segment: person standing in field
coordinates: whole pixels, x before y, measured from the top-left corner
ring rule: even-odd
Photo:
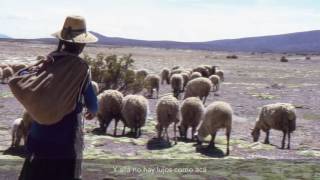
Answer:
[[[89,66],[87,64],[89,75],[84,74],[83,71],[77,71],[77,67],[72,67],[70,70],[70,74],[74,74],[79,73],[77,77],[85,77],[80,87],[73,87],[80,89],[74,96],[78,96],[77,101],[71,103],[75,103],[75,108],[71,113],[67,114],[59,121],[51,125],[46,125],[39,123],[36,120],[32,122],[31,128],[26,146],[30,155],[26,158],[21,171],[19,179],[22,180],[35,180],[39,179],[46,180],[50,179],[61,180],[81,179],[81,173],[82,153],[84,145],[83,138],[83,126],[82,113],[84,105],[88,111],[84,114],[85,118],[89,120],[94,117],[98,109],[97,98],[92,87]],[[98,39],[92,34],[86,30],[85,18],[78,16],[68,16],[61,31],[53,34],[59,41],[57,50],[51,53],[54,60],[52,63],[61,62],[62,61],[66,63],[73,58],[76,58],[85,63],[79,56],[87,43],[92,43],[97,42]],[[46,65],[50,67],[51,63]]]

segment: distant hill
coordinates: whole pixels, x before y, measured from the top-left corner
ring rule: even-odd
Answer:
[[[311,31],[294,33],[279,35],[266,36],[224,40],[220,40],[205,42],[186,42],[164,41],[147,41],[131,39],[109,37],[93,32],[99,39],[100,44],[114,45],[127,46],[141,46],[152,47],[167,48],[190,49],[206,50],[223,51],[229,51],[252,52],[280,52],[278,53],[287,52],[320,52],[320,30],[315,31]]]
[[[9,36],[2,34],[0,34],[0,38],[11,38]]]
[[[236,39],[218,40],[214,41],[202,42],[187,42],[165,41],[149,41],[143,40],[129,39],[117,37],[109,37],[95,32],[91,32],[99,38],[98,44],[120,46],[133,46],[148,47],[174,49],[183,49],[206,50],[219,51],[242,52],[265,52],[282,53],[286,52],[290,53],[309,53],[320,52],[320,29],[315,31],[311,31],[294,33],[278,35],[255,37]],[[42,38],[38,39],[31,39],[27,40],[23,39],[17,39],[13,41],[23,41],[43,43],[48,43],[52,44],[57,42],[57,40],[52,38]]]

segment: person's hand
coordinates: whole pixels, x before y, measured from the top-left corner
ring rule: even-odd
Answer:
[[[85,113],[84,116],[87,120],[92,120],[95,116],[95,114],[88,111],[88,112]]]

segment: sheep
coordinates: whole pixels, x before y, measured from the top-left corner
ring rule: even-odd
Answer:
[[[10,77],[13,76],[14,72],[11,67],[7,67],[3,69],[2,82],[8,82]]]
[[[175,70],[180,69],[180,66],[174,66],[174,68],[173,66],[171,70]]]
[[[204,77],[209,77],[209,71],[207,70],[208,69],[202,66],[199,66],[195,68],[194,67],[193,72],[198,72]]]
[[[20,144],[22,138],[23,140],[25,145],[27,142],[27,140],[28,134],[30,130],[32,121],[33,121],[31,116],[25,110],[22,117],[23,118],[19,118],[15,120],[14,121],[12,125],[12,140],[11,147],[18,147]]]
[[[170,80],[172,89],[173,90],[174,98],[175,96],[178,100],[178,98],[180,94],[183,89],[184,78],[183,77],[181,74],[174,74],[171,78]]]
[[[140,69],[142,70],[137,70],[135,74],[136,74],[136,78],[139,79],[145,79],[143,78],[147,77],[148,73],[146,69]]]
[[[122,108],[121,112],[125,122],[125,127],[129,127],[135,134],[136,138],[140,136],[141,136],[141,129],[145,124],[147,116],[148,108],[149,107],[148,100],[144,97],[140,95],[128,95],[123,98]],[[124,131],[125,133],[125,128]]]
[[[197,72],[193,72],[190,77],[190,80],[196,79],[197,78],[202,77],[201,73]]]
[[[207,78],[201,77],[192,80],[187,83],[184,98],[185,99],[189,97],[199,97],[202,101],[203,99],[203,104],[205,104],[207,97],[208,96],[211,89],[212,89],[212,85],[211,81]]]
[[[254,128],[251,133],[254,142],[257,142],[259,138],[260,134],[260,130],[263,130],[266,134],[265,140],[264,142],[265,144],[269,144],[269,135],[270,129],[273,129],[283,131],[282,144],[281,148],[284,149],[285,145],[286,134],[287,136],[288,134],[288,140],[287,149],[290,149],[290,133],[292,133],[296,128],[296,112],[295,108],[292,104],[286,103],[274,103],[276,104],[271,104],[263,106],[260,112]]]
[[[120,92],[116,90],[106,90],[101,93],[98,96],[99,110],[98,108],[97,117],[100,125],[100,129],[105,133],[110,123],[114,118],[115,120],[114,132],[113,135],[116,136],[117,130],[117,126],[118,122],[122,119],[121,112],[123,98],[123,94]]]
[[[171,95],[169,96],[165,96],[161,98],[158,102],[156,106],[156,110],[158,125],[157,123],[156,128],[158,132],[158,138],[161,138],[163,129],[165,133],[168,143],[169,141],[168,131],[167,130],[171,123],[174,123],[174,136],[175,144],[177,144],[176,127],[176,125],[179,121],[179,103],[177,99]]]
[[[217,75],[212,75],[208,78],[211,80],[213,87],[212,91],[215,92],[217,92],[219,90],[220,84],[220,77]]]
[[[209,148],[215,147],[215,143],[214,142],[216,134],[218,130],[218,129],[225,128],[226,130],[227,146],[226,155],[229,155],[230,151],[229,150],[229,144],[232,125],[232,117],[233,111],[231,107],[228,103],[221,101],[217,101],[212,103],[206,108],[203,116],[203,120],[200,124],[195,134],[195,136],[197,140],[199,145],[201,145],[204,140],[206,136],[211,135],[211,140],[208,147]]]
[[[149,94],[149,95],[152,99],[153,95],[153,90],[155,89],[157,92],[157,98],[159,97],[159,93],[160,81],[160,77],[157,75],[147,75],[147,76],[144,81],[144,86],[147,90]]]
[[[93,81],[91,81],[92,86],[94,91],[97,96],[99,92],[99,86],[97,82]]]
[[[201,120],[202,116],[204,112],[204,107],[201,100],[199,98],[195,97],[189,97],[183,101],[180,109],[181,113],[181,122],[179,126],[178,127],[180,134],[181,137],[185,137],[185,140],[187,140],[187,132],[189,127],[191,126],[192,130],[192,140],[194,140],[194,136],[196,129],[198,126]]]
[[[183,78],[183,90],[182,91],[186,90],[185,89],[185,85],[186,86],[189,80],[189,78],[190,78],[188,73],[184,72],[182,73],[181,74]]]
[[[29,67],[25,64],[20,63],[16,64],[11,64],[10,66],[14,72],[16,72],[20,70]]]
[[[185,71],[184,69],[175,69],[174,71],[173,69],[170,73],[170,78],[175,74],[179,74]]]
[[[223,82],[224,80],[224,72],[221,70],[217,70],[215,74],[216,75],[218,75],[219,76],[221,81]]]
[[[169,79],[170,74],[170,70],[168,68],[164,68],[163,70],[162,68],[161,75],[161,83],[162,85],[165,81],[167,84],[170,84],[170,77]]]
[[[211,66],[211,69],[209,70],[209,74],[212,75],[216,74],[217,68],[219,66]]]

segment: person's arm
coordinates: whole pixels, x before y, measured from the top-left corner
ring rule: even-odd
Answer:
[[[98,110],[98,100],[91,83],[91,81],[89,81],[88,85],[85,91],[84,92],[84,98],[85,106],[87,107],[88,111],[87,113],[86,111],[85,117],[90,120],[91,119],[95,116]]]

